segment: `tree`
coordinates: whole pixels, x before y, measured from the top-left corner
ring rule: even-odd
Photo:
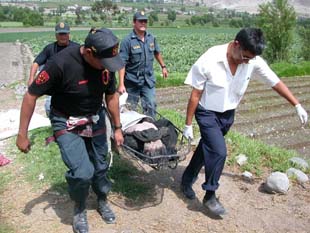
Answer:
[[[22,21],[24,26],[43,26],[44,24],[43,18],[40,14],[40,13],[33,11],[31,13],[31,11],[26,14],[25,15]]]
[[[56,13],[57,11],[57,15],[61,16],[62,14],[66,12],[67,8],[65,5],[59,5],[57,8]]]
[[[82,8],[83,7],[79,6],[77,8],[76,6],[75,12],[76,16],[75,23],[77,25],[81,24],[83,20],[82,18],[83,18],[82,12]]]
[[[148,19],[150,20],[148,21],[153,20],[153,22],[158,22],[159,18],[158,20],[158,13],[156,11],[152,11],[149,16]]]
[[[267,43],[266,55],[268,60],[271,62],[278,61],[289,61],[289,54],[293,39],[293,29],[296,23],[296,14],[294,8],[288,4],[288,0],[274,0],[265,4],[259,5],[258,24],[264,32]]]
[[[116,12],[118,12],[118,7],[117,5],[112,3],[112,1],[108,0],[100,0],[102,1],[97,1],[93,4],[91,8],[94,13],[95,14],[99,15],[100,19],[104,20],[102,21],[107,21],[107,20],[111,21],[111,15],[115,15]]]
[[[168,20],[171,20],[169,21],[174,22],[176,19],[176,12],[172,10],[169,10],[168,13],[168,17],[167,15]]]
[[[310,45],[310,19],[304,19],[306,20],[302,20],[302,22],[298,24],[300,24],[298,31],[298,33],[301,39],[301,55],[305,61],[306,60],[309,61],[310,59]]]

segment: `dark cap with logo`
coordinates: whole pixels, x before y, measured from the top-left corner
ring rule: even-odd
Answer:
[[[101,63],[104,67],[105,68],[112,72],[115,72],[119,70],[124,67],[123,61],[122,60],[118,53],[119,41],[117,37],[113,34],[111,30],[104,28],[98,29],[92,28],[89,33],[85,40],[85,42],[84,46],[91,49],[95,57],[99,58],[101,59]]]
[[[55,31],[57,34],[62,33],[70,33],[70,28],[69,24],[62,22],[58,23],[55,27]]]
[[[135,13],[133,17],[133,20],[148,20],[148,18],[145,13],[144,11],[139,11]]]

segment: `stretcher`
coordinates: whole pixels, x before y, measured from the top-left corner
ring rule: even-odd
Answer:
[[[184,160],[186,159],[186,155],[191,151],[191,142],[183,136],[182,131],[172,123],[172,122],[165,118],[157,112],[156,111],[156,115],[160,117],[159,118],[168,120],[174,128],[176,133],[177,133],[177,141],[175,147],[175,151],[174,153],[170,153],[151,155],[138,151],[134,149],[130,146],[126,144],[126,141],[122,146],[123,150],[122,151],[132,158],[136,159],[143,163],[148,165],[156,170],[159,170],[164,168],[168,168],[175,169],[178,165],[179,162]]]
[[[167,168],[174,169],[177,167],[179,162],[185,160],[187,155],[191,150],[191,141],[183,136],[183,132],[172,122],[156,111],[156,119],[151,119],[155,122],[162,120],[168,121],[170,129],[174,128],[173,129],[173,135],[176,136],[177,140],[174,139],[173,149],[170,148],[166,153],[149,154],[134,148],[124,141],[121,152],[128,157],[139,161],[151,167],[156,170]],[[151,117],[141,114],[141,108],[134,111],[131,110],[124,113],[121,112],[121,119],[123,134],[126,138],[126,128],[134,124],[139,122],[143,117],[149,118]],[[129,113],[136,115],[136,119],[130,121],[129,126],[127,125],[129,117]],[[130,105],[126,104],[125,107],[130,110]]]

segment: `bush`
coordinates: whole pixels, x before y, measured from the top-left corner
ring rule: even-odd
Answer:
[[[302,44],[301,47],[301,57],[305,58],[304,59],[304,60],[309,61],[310,59],[310,28],[310,24],[308,27],[304,26],[299,28],[298,33],[300,35]]]

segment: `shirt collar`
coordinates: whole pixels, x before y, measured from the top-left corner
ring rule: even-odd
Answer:
[[[131,38],[139,38],[134,29],[133,30],[131,34]],[[145,38],[149,36],[150,34],[147,30],[145,33]]]
[[[219,47],[220,51],[215,55],[214,56],[215,61],[219,62],[223,62],[227,61],[227,52],[229,44],[228,42],[227,44],[219,45]]]

